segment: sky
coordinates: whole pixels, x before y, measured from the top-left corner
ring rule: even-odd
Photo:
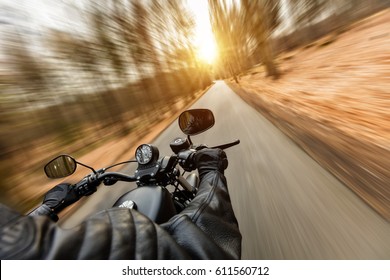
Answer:
[[[65,16],[64,5],[62,1],[38,0],[33,1],[23,0],[0,0],[0,18],[3,23],[9,23],[26,26],[26,25],[32,29],[37,28],[42,25],[57,26],[63,25],[63,23],[59,23],[57,19]]]
[[[2,31],[11,25],[18,28],[18,31],[26,34],[39,36],[39,33],[48,27],[67,31],[71,32],[76,30],[79,32],[82,26],[77,24],[80,14],[66,3],[72,2],[80,4],[83,1],[63,0],[0,0],[0,40]],[[208,0],[187,0],[189,7],[194,13],[196,23],[195,40],[195,44],[199,50],[198,51],[199,57],[207,62],[211,63],[216,58],[216,47],[210,23],[208,9]]]

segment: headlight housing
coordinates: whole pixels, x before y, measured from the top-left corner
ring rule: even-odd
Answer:
[[[157,161],[159,156],[159,151],[157,147],[147,144],[142,144],[137,148],[135,153],[135,157],[137,161],[140,165],[146,165]]]

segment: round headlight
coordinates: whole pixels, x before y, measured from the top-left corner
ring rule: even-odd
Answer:
[[[135,153],[135,157],[138,163],[142,165],[145,165],[157,160],[159,155],[158,149],[155,147],[148,144],[142,144],[137,148]]]

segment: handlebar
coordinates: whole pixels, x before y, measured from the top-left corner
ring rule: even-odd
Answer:
[[[162,159],[160,163],[151,167],[154,170],[143,169],[143,174],[145,178],[149,178],[149,171],[152,178],[159,178],[156,180],[165,180],[169,181],[171,177],[159,176],[163,173],[171,173],[175,176],[178,183],[187,190],[189,191],[193,190],[186,180],[179,173],[175,173],[176,169],[175,167],[177,163],[186,171],[191,171],[197,168],[194,160],[195,154],[200,150],[204,148],[209,148],[205,145],[193,146],[188,145],[187,147],[179,152],[175,152],[175,155],[170,156],[165,160]],[[94,172],[86,176],[80,181],[72,186],[74,193],[78,198],[76,201],[83,196],[88,196],[97,191],[97,187],[102,183],[107,186],[115,184],[118,181],[133,182],[142,181],[142,176],[140,171],[136,177],[117,172],[104,172],[109,168],[104,168],[96,171],[92,169]],[[212,147],[211,149],[219,148],[220,149],[227,149],[240,143],[240,139],[233,142]],[[58,213],[62,208],[68,205],[60,205],[55,213]],[[79,162],[74,161],[75,164]]]
[[[119,181],[133,182],[138,180],[137,179],[135,176],[130,176],[122,173],[116,172],[106,172],[108,173],[104,173],[99,176],[99,180],[101,180],[101,181],[105,179],[111,179],[110,177]]]
[[[85,177],[79,182],[74,185],[73,186],[76,193],[79,197],[88,196],[95,192],[98,186],[103,182],[107,185],[110,185],[118,181],[122,181],[131,182],[137,181],[136,177],[117,172],[106,172],[108,173],[95,174],[91,174]]]
[[[218,148],[224,150],[222,149],[226,149],[239,144],[240,142],[240,140],[238,139],[230,143],[220,145],[212,147],[210,148]]]

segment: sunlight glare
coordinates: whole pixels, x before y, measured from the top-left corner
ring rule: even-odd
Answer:
[[[203,40],[199,46],[197,56],[198,54],[199,59],[209,64],[214,64],[212,63],[216,60],[217,54],[216,46],[214,40],[211,40],[207,41]]]
[[[195,44],[197,48],[197,53],[198,59],[204,62],[209,64],[213,64],[217,57],[217,49],[212,30],[209,18],[208,4],[207,0],[189,0],[188,3],[190,8],[193,12],[195,17],[196,26],[195,37]]]

